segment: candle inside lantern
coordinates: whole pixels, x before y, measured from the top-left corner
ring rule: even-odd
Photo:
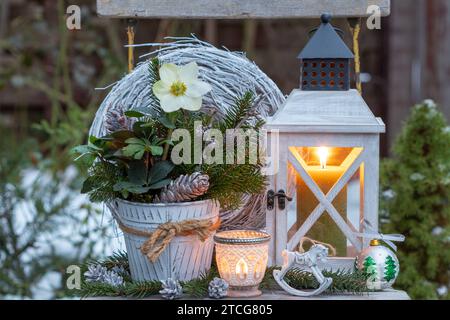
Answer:
[[[343,174],[346,168],[336,164],[336,161],[331,161],[331,155],[339,160],[342,156],[337,148],[320,147],[318,148],[308,148],[309,153],[313,152],[310,158],[319,160],[315,160],[309,161],[306,170],[311,177],[321,190],[326,195]],[[310,238],[330,244],[335,247],[338,256],[347,256],[347,241],[345,236],[328,213],[323,213],[306,235]],[[299,175],[297,175],[297,218],[298,226],[301,226],[319,203],[317,198]],[[333,205],[343,218],[347,220],[347,186],[345,186],[332,201]]]
[[[268,242],[270,239],[270,235],[262,231],[244,230],[231,230],[217,233],[214,237],[216,245],[216,258],[219,274],[229,285],[228,296],[233,297],[244,297],[259,296],[261,292],[258,287],[264,276],[268,260]]]
[[[241,258],[236,265],[236,274],[239,279],[244,280],[247,278],[248,274],[248,266],[246,262]]]
[[[329,152],[327,147],[320,147],[318,150],[318,154],[320,162],[320,165],[321,169],[325,169],[326,168],[326,164]]]

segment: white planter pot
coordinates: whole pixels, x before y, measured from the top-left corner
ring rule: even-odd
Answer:
[[[151,263],[141,252],[140,248],[146,238],[123,232],[129,261],[131,276],[134,281],[159,280],[165,280],[170,277],[174,277],[179,280],[184,281],[197,278],[210,269],[214,246],[213,236],[215,232],[205,241],[201,241],[196,235],[175,237],[166,248],[155,263]],[[116,198],[112,203],[115,212],[125,226],[144,231],[152,232],[161,224],[168,222],[175,222],[193,219],[203,220],[210,219],[213,223],[219,218],[219,206],[217,202],[210,200],[165,204],[148,204],[131,202]]]

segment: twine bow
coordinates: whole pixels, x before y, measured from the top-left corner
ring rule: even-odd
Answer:
[[[387,245],[393,249],[393,251],[397,251],[397,247],[394,243],[394,241],[397,242],[402,242],[405,240],[405,236],[401,234],[385,234],[377,232],[375,230],[372,226],[369,221],[365,220],[364,221],[365,230],[369,230],[369,232],[358,233],[354,233],[356,236],[367,239],[375,239],[384,241]]]
[[[118,219],[116,219],[119,227],[123,232],[134,235],[148,238],[142,245],[140,249],[143,254],[153,263],[158,259],[161,254],[170,243],[175,236],[184,236],[197,235],[204,242],[211,234],[213,232],[219,228],[220,224],[220,219],[217,219],[214,223],[210,220],[186,220],[178,222],[169,222],[159,225],[155,231],[150,232],[139,230],[126,226]]]
[[[299,249],[297,250],[301,253],[304,253],[305,251],[303,247],[303,243],[306,241],[312,243],[312,245],[320,244],[325,246],[329,248],[331,251],[330,257],[331,256],[335,256],[336,254],[336,249],[330,244],[316,240],[312,239],[308,237],[304,236],[305,237],[302,237],[299,244]]]

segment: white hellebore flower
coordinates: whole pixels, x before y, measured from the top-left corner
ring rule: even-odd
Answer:
[[[160,101],[161,108],[167,113],[176,111],[181,108],[191,111],[196,111],[200,109],[202,104],[202,96],[209,92],[212,88],[208,83],[198,80],[198,66],[195,61],[181,67],[171,63],[163,64],[161,67],[159,72],[161,80],[157,81],[153,86],[153,91],[155,95]]]

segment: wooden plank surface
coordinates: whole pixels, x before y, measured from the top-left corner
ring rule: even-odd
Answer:
[[[318,18],[323,12],[328,12],[337,17],[363,17],[368,16],[367,9],[371,4],[380,6],[382,16],[390,15],[390,0],[275,0],[192,0],[188,1],[174,0],[97,0],[97,14],[104,17],[119,18],[135,17],[140,18],[177,18],[182,19],[197,18],[220,19],[267,18]]]
[[[321,295],[313,297],[299,297],[290,295],[283,291],[265,291],[260,297],[242,298],[238,300],[410,300],[410,298],[406,292],[390,289],[388,289],[383,291],[377,292],[357,294],[337,295]],[[83,299],[87,300],[136,300],[132,298],[120,297],[91,297]],[[161,296],[152,296],[142,299],[144,300],[162,300]],[[197,300],[199,299],[185,297],[184,300]],[[231,298],[226,298],[221,301],[232,300],[236,300]]]

